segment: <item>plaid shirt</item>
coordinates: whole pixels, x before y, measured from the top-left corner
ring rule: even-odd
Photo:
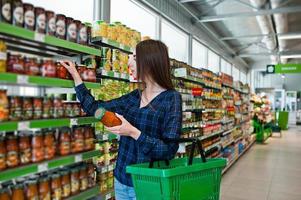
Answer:
[[[140,101],[141,97],[138,90],[132,92],[117,99],[105,102],[103,101],[95,101],[93,97],[85,86],[82,84],[75,88],[77,96],[85,112],[90,115],[94,115],[95,110],[100,107],[103,107],[108,110],[123,115],[126,120],[142,132],[141,133],[140,137],[136,140],[130,137],[122,136],[120,137],[117,162],[114,172],[114,176],[123,184],[129,186],[133,186],[133,185],[130,175],[126,173],[126,166],[138,163],[149,162],[150,158],[157,159],[172,159],[178,150],[178,144],[168,144],[163,142],[162,139],[169,138],[179,138],[180,136],[182,123],[182,103],[181,96],[176,90],[168,90],[161,93],[152,100],[149,105],[148,105],[140,109]]]

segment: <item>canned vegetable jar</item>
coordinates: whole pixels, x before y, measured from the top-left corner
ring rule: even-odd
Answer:
[[[24,3],[23,5],[24,13],[24,26],[25,28],[30,30],[34,30],[35,26],[35,18],[34,7],[33,5],[28,3]]]

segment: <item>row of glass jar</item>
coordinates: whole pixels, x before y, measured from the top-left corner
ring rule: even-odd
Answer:
[[[92,37],[102,37],[110,39],[116,41],[120,43],[134,48],[135,47],[137,43],[141,41],[141,33],[126,26],[119,22],[116,22],[112,24],[107,24],[106,22],[97,20],[93,23],[92,28]]]
[[[32,162],[35,163],[40,161],[53,159],[57,155],[64,156],[72,153],[76,153],[93,150],[95,148],[94,139],[94,128],[87,126],[83,127],[76,127],[72,129],[72,135],[70,128],[51,129],[45,129],[41,131],[22,131],[16,134],[12,132],[13,133],[8,133],[4,136],[0,136],[0,170],[27,164]]]
[[[34,200],[38,199],[43,200],[48,200],[53,199],[58,200],[69,197],[69,196],[78,194],[78,193],[86,190],[96,185],[96,175],[95,168],[92,162],[86,162],[88,163],[83,162],[70,167],[66,167],[61,170],[44,173],[37,175],[33,175],[29,177],[16,180],[14,184],[12,181],[2,184],[2,189],[0,189],[0,200],[22,200],[26,199],[30,200]]]

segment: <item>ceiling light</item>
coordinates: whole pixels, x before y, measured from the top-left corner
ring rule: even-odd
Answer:
[[[284,34],[282,35],[278,35],[278,39],[282,40],[297,39],[301,39],[301,34]]]
[[[301,58],[301,54],[292,54],[290,55],[281,55],[281,58]]]

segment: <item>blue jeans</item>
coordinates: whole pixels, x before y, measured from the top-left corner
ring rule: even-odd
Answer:
[[[114,180],[115,196],[116,200],[136,200],[136,195],[133,187],[128,186],[121,183],[115,178]]]

